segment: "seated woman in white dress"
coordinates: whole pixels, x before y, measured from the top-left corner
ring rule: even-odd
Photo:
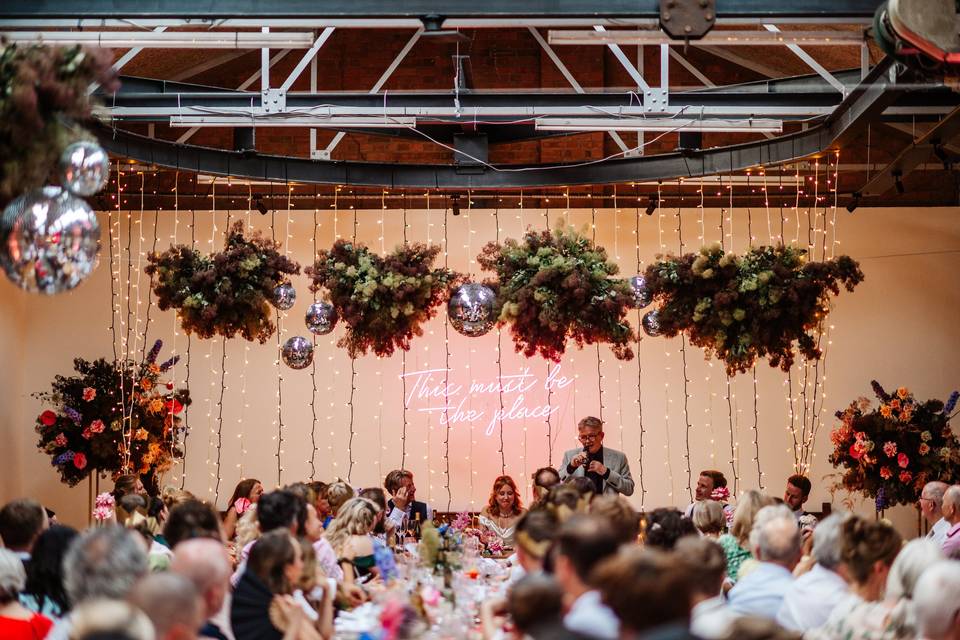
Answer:
[[[480,525],[486,530],[497,536],[502,542],[505,549],[513,547],[515,525],[525,511],[522,507],[516,484],[511,477],[505,475],[496,478],[487,504],[481,512],[479,519]]]

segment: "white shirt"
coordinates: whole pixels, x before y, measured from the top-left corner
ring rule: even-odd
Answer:
[[[728,637],[730,625],[738,616],[729,609],[722,595],[717,596],[700,602],[694,606],[691,612],[690,630],[693,635],[708,640],[717,640]]]
[[[569,630],[604,640],[618,640],[620,624],[618,619],[611,609],[602,603],[599,591],[592,590],[584,593],[573,603],[563,621],[565,627]]]
[[[834,608],[847,594],[849,589],[845,580],[835,572],[815,564],[811,570],[801,576],[788,587],[776,617],[777,623],[789,630],[804,632],[821,626],[825,624]]]
[[[783,600],[784,595],[794,580],[791,572],[783,566],[769,562],[759,562],[755,569],[745,576],[741,577],[728,595],[730,608],[736,613],[743,615],[750,615],[774,619],[777,615]]]
[[[946,539],[947,532],[950,530],[951,526],[949,522],[947,522],[945,518],[941,518],[932,526],[927,535],[927,537],[937,543],[937,545],[942,547],[943,544]]]

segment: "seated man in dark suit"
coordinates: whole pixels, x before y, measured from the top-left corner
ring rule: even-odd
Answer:
[[[432,515],[430,508],[423,502],[415,501],[416,489],[412,473],[408,470],[398,469],[388,473],[384,481],[384,487],[391,496],[387,503],[387,512],[386,517],[395,525],[397,532],[403,532],[417,519],[422,524],[431,519]]]

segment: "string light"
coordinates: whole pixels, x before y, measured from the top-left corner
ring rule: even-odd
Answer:
[[[184,414],[184,422],[186,426],[184,434],[183,451],[183,472],[181,476],[181,481],[180,488],[184,489],[187,476],[187,443],[190,432],[189,423],[190,404],[185,407]],[[185,384],[186,388],[190,388],[191,365],[192,333],[187,333],[186,368]],[[196,243],[196,231],[195,227],[196,217],[195,209],[191,208],[191,221],[190,225],[191,235],[191,249],[195,251]]]
[[[642,343],[641,332],[638,328],[637,334],[637,352],[636,357],[638,366],[637,379],[637,403],[639,432],[639,453],[638,457],[639,469],[638,479],[640,487],[641,509],[645,508],[645,499],[646,491],[644,481],[644,471],[643,467],[644,455],[644,443],[645,429],[643,419],[642,390]],[[635,241],[636,274],[642,274],[642,263],[640,251],[640,239],[639,228],[640,220],[639,187],[636,187],[635,220],[635,227],[634,231]],[[637,307],[637,325],[639,329],[642,325],[641,309]]]
[[[249,406],[246,393],[246,386],[247,382],[246,371],[249,364],[249,356],[250,350],[249,341],[244,340],[244,348],[243,363],[239,373],[240,381],[240,409],[237,420],[238,426],[237,436],[239,443],[240,453],[239,460],[236,466],[241,480],[245,478],[243,463],[246,458],[244,419],[246,411]],[[248,231],[253,231],[253,225],[251,224],[252,206],[252,185],[248,185],[248,192],[247,205],[245,215],[245,226]]]
[[[739,479],[737,445],[735,435],[735,426],[733,407],[733,392],[730,373],[725,374],[725,399],[727,403],[730,452],[730,463],[734,478],[733,485],[733,494],[738,495]],[[725,251],[733,252],[733,223],[732,219],[733,209],[733,194],[732,187],[734,179],[731,172],[731,180],[728,186],[729,198],[729,209],[726,211],[730,229],[729,235],[724,230],[724,209],[721,207],[720,218],[721,248]],[[730,240],[730,248],[726,249],[726,240],[729,236]],[[722,193],[723,184],[721,176],[720,188]]]
[[[501,331],[498,326],[497,333],[496,360],[497,366],[497,378],[499,409],[498,418],[499,442],[499,451],[501,458],[501,475],[505,475],[506,471],[504,447],[504,441],[503,418],[504,413],[502,371],[502,366],[501,353],[502,355]],[[499,203],[494,210],[495,232],[495,242],[499,246]],[[524,435],[524,448],[526,440]],[[526,454],[523,459],[526,460]]]
[[[208,342],[208,350],[205,356],[210,365],[209,388],[207,395],[207,411],[206,415],[207,421],[207,450],[205,463],[208,477],[208,495],[214,495],[214,486],[217,475],[216,470],[211,471],[211,465],[214,461],[212,452],[215,440],[215,431],[213,427],[213,404],[214,390],[218,373],[213,364],[214,342],[211,338]],[[208,242],[211,254],[215,249],[216,233],[218,229],[216,222],[216,178],[211,184],[211,233]]]
[[[349,428],[348,451],[348,465],[347,482],[351,482],[354,463],[353,454],[353,442],[355,433],[354,428],[354,397],[356,389],[355,383],[356,379],[355,357],[350,355],[350,391],[348,404],[349,408]],[[358,213],[355,204],[353,208],[352,241],[355,246],[356,243],[358,222],[357,217]]]
[[[599,408],[599,420],[603,423],[603,411],[604,407],[603,400],[603,380],[602,367],[603,361],[601,357],[599,342],[595,345],[597,364],[597,377]],[[591,209],[591,219],[592,241],[595,248],[596,244],[596,210],[594,206]]]
[[[758,486],[760,490],[764,489],[761,469],[759,457],[759,413],[758,402],[759,398],[757,390],[758,381],[757,380],[756,368],[754,365],[751,369],[753,392],[753,412],[754,416],[752,429],[753,433],[754,457],[753,459],[757,467]],[[755,238],[752,234],[752,211],[748,205],[747,210],[748,231],[749,243],[748,248],[752,249]],[[767,209],[768,225],[768,234],[770,231],[769,208]],[[749,169],[747,175],[747,186],[749,189]]]
[[[445,431],[444,440],[445,488],[447,492],[447,511],[451,509],[452,497],[451,480],[449,456],[450,450],[450,436],[449,403],[447,399],[443,398],[444,406],[443,410]],[[445,316],[444,326],[445,363],[444,370],[444,388],[449,389],[450,356],[449,341],[449,316]],[[448,229],[447,224],[449,207],[445,207],[443,221],[443,245],[444,267],[448,269]]]
[[[406,444],[408,424],[406,396],[406,359],[407,351],[401,349],[401,360],[402,410],[401,457],[400,469],[406,468]],[[407,219],[406,202],[404,202],[404,207],[402,211],[403,237],[403,245],[405,249],[408,245],[407,232]],[[384,232],[384,225],[383,212],[386,208],[385,200],[382,200],[381,214],[379,223],[380,229],[381,253],[385,253],[383,236]],[[382,192],[385,198],[386,191]]]
[[[221,483],[221,460],[223,440],[223,402],[225,393],[227,389],[226,382],[226,365],[227,357],[226,338],[222,336],[221,341],[220,384],[220,391],[217,406],[218,415],[217,422],[216,459],[215,463],[216,475],[216,483],[214,491],[214,505],[219,501],[219,490]],[[232,213],[228,208],[225,230],[225,234],[229,234],[229,231],[231,223]]]
[[[692,428],[689,415],[689,382],[686,352],[686,335],[681,332],[681,354],[684,400],[683,404],[685,431],[685,468],[687,479],[687,487],[690,500],[693,501],[691,461],[690,434]],[[683,203],[682,184],[678,178],[679,201],[676,215],[679,250],[679,255],[683,255],[684,247],[682,228],[682,207]]]

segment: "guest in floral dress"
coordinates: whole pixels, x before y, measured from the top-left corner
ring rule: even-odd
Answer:
[[[748,540],[757,512],[762,508],[774,503],[774,499],[755,490],[751,490],[744,493],[739,500],[730,528],[730,533],[722,535],[717,539],[724,551],[727,559],[727,576],[730,583],[735,583],[739,577],[739,571],[742,564],[745,560],[752,558]]]

